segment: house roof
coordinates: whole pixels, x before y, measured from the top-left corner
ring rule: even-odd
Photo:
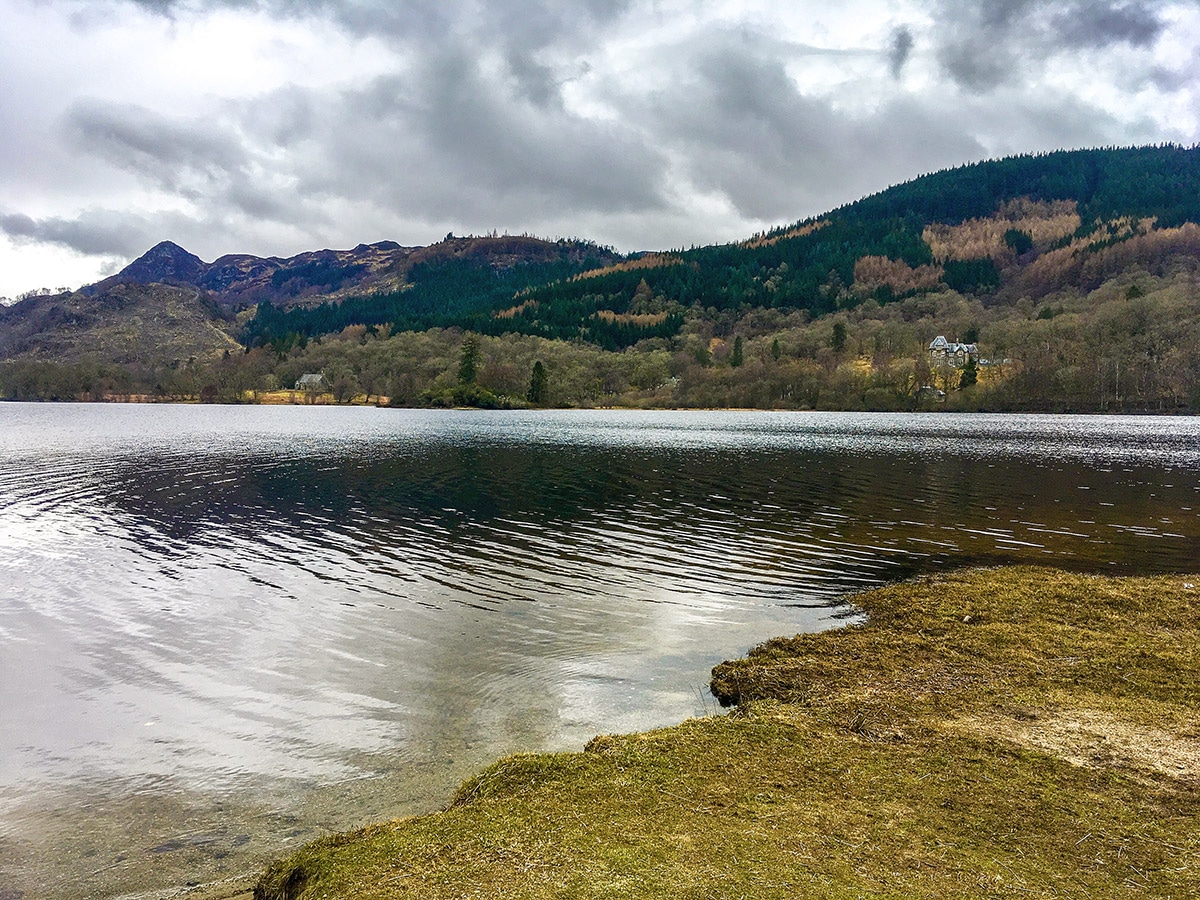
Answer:
[[[301,386],[318,385],[324,383],[325,379],[322,374],[310,373],[306,373],[301,376],[297,383],[297,384]]]
[[[950,342],[944,336],[939,335],[929,345],[929,351],[943,351],[949,354],[963,353],[975,356],[978,352],[978,348],[976,343],[969,343]]]

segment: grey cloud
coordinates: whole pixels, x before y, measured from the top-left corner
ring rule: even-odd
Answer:
[[[1165,26],[1150,3],[1098,4],[1079,2],[1057,14],[1052,21],[1052,30],[1066,47],[1097,48],[1123,43],[1138,47],[1146,47],[1153,43]]]
[[[217,7],[260,10],[278,17],[330,20],[354,35],[382,37],[420,58],[439,54],[448,47],[469,44],[476,56],[492,51],[505,61],[509,73],[528,99],[543,105],[559,102],[562,83],[578,75],[582,66],[578,57],[597,44],[607,26],[621,19],[632,7],[636,0],[511,0],[505,3],[478,3],[473,0],[409,0],[400,4],[391,0],[109,0],[113,2],[132,2],[170,18]]]
[[[700,188],[722,194],[748,219],[775,221],[795,219],[806,213],[818,213],[845,200],[926,169],[984,155],[982,146],[957,126],[907,101],[894,103],[869,119],[856,119],[836,110],[832,99],[804,95],[787,74],[782,61],[745,44],[726,43],[703,50],[691,68],[693,76],[662,88],[638,117],[656,126],[655,138],[689,161],[688,173]]]
[[[155,215],[153,225],[179,236],[199,235],[206,247],[205,228],[220,233],[313,235],[348,231],[359,220],[375,231],[380,223],[454,222],[456,228],[539,227],[539,223],[662,211],[665,159],[629,124],[578,117],[548,95],[529,96],[529,78],[499,77],[464,47],[444,46],[413,62],[403,74],[381,77],[351,89],[327,90],[288,87],[257,98],[228,102],[206,118],[171,118],[134,106],[91,102],[75,104],[63,129],[76,149],[134,175],[159,192],[189,201],[190,215],[171,220]],[[3,226],[7,232],[92,253],[139,253],[153,229],[129,222],[131,238],[119,238],[117,225],[91,216],[77,221],[12,219]]]
[[[576,116],[558,104],[543,104],[529,98],[519,85],[490,77],[464,48],[431,57],[404,75],[381,77],[362,87],[308,100],[316,105],[309,142],[320,154],[297,171],[304,194],[366,199],[433,222],[455,217],[471,221],[532,221],[574,209],[584,216],[661,207],[660,187],[666,162],[629,124],[598,122]],[[245,110],[246,127],[253,127],[255,113]]]
[[[254,219],[286,221],[294,211],[274,193],[260,185],[266,166],[256,161],[253,148],[247,148],[239,134],[205,120],[174,120],[137,106],[92,102],[80,102],[67,114],[66,131],[76,148],[133,174],[156,189],[209,208],[224,206]]]
[[[446,37],[455,32],[469,31],[487,36],[502,46],[536,48],[562,43],[620,17],[631,6],[632,0],[511,0],[505,3],[477,3],[471,0],[310,0],[109,0],[117,3],[130,2],[159,14],[174,17],[191,12],[217,8],[252,9],[282,17],[327,18],[358,34],[385,34],[395,38],[420,40]]]
[[[539,63],[531,54],[511,50],[506,59],[508,68],[522,96],[534,104],[544,107],[561,101],[561,86],[563,81],[553,67]]]
[[[517,0],[507,3],[488,3],[464,7],[458,18],[459,23],[475,21],[477,34],[494,36],[506,46],[536,49],[559,45],[571,46],[583,36],[589,44],[594,42],[597,29],[621,18],[631,8],[631,0],[578,0],[563,2],[552,0]]]
[[[150,232],[149,223],[140,218],[110,211],[92,211],[74,219],[51,217],[36,220],[22,213],[11,213],[0,215],[0,231],[14,240],[58,245],[86,255],[107,255],[126,256],[140,252],[149,246]]]
[[[510,27],[511,50],[487,54],[470,34],[447,37],[406,50],[397,72],[348,89],[288,87],[257,98],[226,102],[204,116],[168,117],[135,105],[78,101],[67,114],[62,131],[76,152],[127,172],[158,192],[190,202],[195,222],[240,221],[243,232],[270,223],[313,234],[337,230],[330,217],[347,215],[387,222],[455,220],[461,228],[509,225],[535,228],[538,221],[661,210],[665,160],[634,127],[622,122],[599,122],[571,113],[562,102],[561,85],[585,65],[577,56],[551,53],[543,60],[535,45],[552,37],[555,24],[582,8],[587,21],[619,14],[625,3],[592,0],[571,6],[530,2],[524,23]],[[277,2],[271,8],[320,10],[330,3]],[[178,3],[145,4],[167,12],[184,8]],[[55,241],[48,222],[38,236]],[[72,246],[85,246],[86,239],[71,237]],[[57,223],[57,233],[66,234],[67,223]],[[349,12],[355,4],[332,4]]]
[[[1122,124],[1104,112],[1074,97],[1049,94],[1028,96],[1013,93],[1005,95],[999,104],[982,97],[971,97],[955,111],[964,127],[987,138],[988,156],[1099,146],[1105,144],[1133,144],[1146,142],[1146,135],[1155,133],[1153,123],[1145,119]]]
[[[1030,96],[1011,90],[999,98],[895,95],[861,118],[838,108],[838,98],[806,94],[788,75],[783,59],[766,45],[722,40],[694,49],[693,59],[681,60],[679,77],[668,80],[643,108],[631,105],[632,113],[646,129],[651,140],[686,162],[686,173],[698,188],[725,196],[744,219],[780,222],[820,213],[849,200],[936,169],[1002,154],[1143,140],[1155,127],[1146,121],[1123,126],[1072,96]]]
[[[85,101],[76,104],[69,113],[65,124],[69,137],[78,149],[139,175],[165,190],[189,196],[203,193],[204,185],[210,185],[244,163],[236,143],[211,125],[173,121],[138,106]]]
[[[1166,0],[977,0],[965,3],[955,0],[941,0],[934,30],[937,57],[944,71],[960,86],[974,92],[986,92],[1001,85],[1017,82],[1053,56],[1120,45],[1148,47],[1160,36],[1167,25],[1160,14]]]
[[[119,209],[90,208],[72,217],[60,216],[36,218],[17,212],[0,213],[0,232],[16,242],[56,245],[84,255],[114,259],[118,269],[163,239],[170,239],[206,259],[212,259],[229,252],[270,252],[262,240],[268,232],[260,227],[261,223],[233,214],[220,203],[197,211],[161,210],[143,215]],[[313,232],[299,229],[291,237],[303,249],[313,249]]]
[[[1021,75],[1056,54],[1086,54],[1113,44],[1144,47],[1161,33],[1160,3],[1027,0],[941,4],[935,26],[898,26],[884,48],[819,49],[746,28],[712,26],[652,49],[642,81],[591,78],[591,98],[619,112],[612,120],[574,114],[562,87],[585,72],[591,50],[605,46],[604,27],[632,13],[630,0],[527,0],[513,4],[307,0],[142,0],[142,6],[179,17],[215,5],[261,8],[279,16],[315,16],[355,33],[381,35],[397,49],[394,72],[347,87],[287,87],[253,98],[226,101],[207,111],[164,116],[133,105],[81,101],[70,109],[64,129],[75,155],[110,180],[117,168],[163,194],[188,201],[189,212],[139,217],[92,211],[76,218],[33,219],[14,212],[0,219],[0,230],[14,238],[57,243],[83,252],[134,255],[167,236],[208,257],[235,251],[292,253],[326,240],[428,240],[446,231],[510,227],[544,232],[565,222],[571,233],[645,247],[671,243],[681,233],[709,240],[750,223],[792,221],[926,171],[999,153],[1148,139],[1157,133],[1151,125],[1118,126],[1068,95],[1039,105],[1020,88]],[[896,86],[883,86],[882,60],[894,78],[902,74],[918,41],[966,91],[906,95]],[[863,58],[848,89],[808,94],[788,74],[814,55]],[[726,199],[735,212],[723,222],[701,221],[696,189]],[[845,90],[865,91],[876,112],[860,117],[845,112]]]
[[[1197,74],[1200,70],[1200,48],[1197,48],[1183,64],[1177,68],[1172,68],[1162,65],[1156,65],[1147,74],[1146,81],[1164,91],[1173,92],[1193,86],[1196,82]]]
[[[911,30],[906,26],[901,26],[894,31],[888,52],[889,70],[894,79],[899,78],[905,65],[909,58],[914,46],[914,40]]]
[[[980,36],[970,35],[956,38],[941,47],[937,55],[943,69],[956,84],[970,91],[981,92],[994,88],[1004,83],[1015,75],[1019,57],[1018,53],[1004,44],[993,43]]]

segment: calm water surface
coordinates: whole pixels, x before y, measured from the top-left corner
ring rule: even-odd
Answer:
[[[463,778],[504,751],[578,747],[595,733],[644,729],[713,710],[705,688],[710,666],[776,634],[831,627],[853,613],[839,597],[896,578],[957,565],[1021,561],[1112,571],[1172,572],[1200,570],[1200,424],[1196,420],[1100,417],[608,412],[467,413],[309,407],[205,407],[0,404],[0,897],[168,896],[170,886],[236,875],[324,831],[432,808]]]

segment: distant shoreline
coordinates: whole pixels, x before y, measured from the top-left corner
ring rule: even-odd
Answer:
[[[81,404],[178,405],[216,407],[262,406],[374,407],[380,409],[438,411],[552,412],[600,410],[662,412],[752,412],[775,413],[847,413],[903,415],[932,413],[950,415],[982,415],[1121,416],[1183,418],[1198,416],[1200,412],[1189,409],[1161,410],[1030,409],[1024,410],[971,410],[940,407],[909,410],[817,409],[761,407],[709,407],[613,405],[546,407],[519,406],[495,409],[467,406],[392,405],[378,400],[368,401],[362,397],[339,403],[328,397],[321,396],[311,401],[305,399],[300,391],[279,391],[258,399],[235,402],[211,402],[193,398],[180,398],[139,394],[118,394],[101,397],[66,400],[29,400],[0,398],[0,402],[71,405]]]

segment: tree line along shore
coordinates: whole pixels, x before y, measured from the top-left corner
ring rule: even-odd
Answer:
[[[386,327],[351,326],[338,333],[296,343],[282,351],[269,346],[228,350],[216,357],[182,359],[159,365],[103,362],[93,357],[70,362],[29,358],[0,362],[0,397],[12,400],[142,399],[181,402],[297,402],[390,404],[400,406],[707,408],[1129,412],[1193,413],[1200,409],[1200,291],[1194,270],[1182,266],[1159,276],[1126,272],[1085,295],[1051,295],[1039,303],[996,306],[950,291],[926,293],[883,305],[871,299],[843,312],[813,320],[803,311],[755,309],[724,315],[689,314],[676,337],[647,339],[621,351],[521,334],[481,335],[452,328],[392,334]],[[941,363],[929,353],[929,344],[940,334],[978,347],[968,378],[964,366]],[[319,393],[296,389],[306,373],[323,377]]]

